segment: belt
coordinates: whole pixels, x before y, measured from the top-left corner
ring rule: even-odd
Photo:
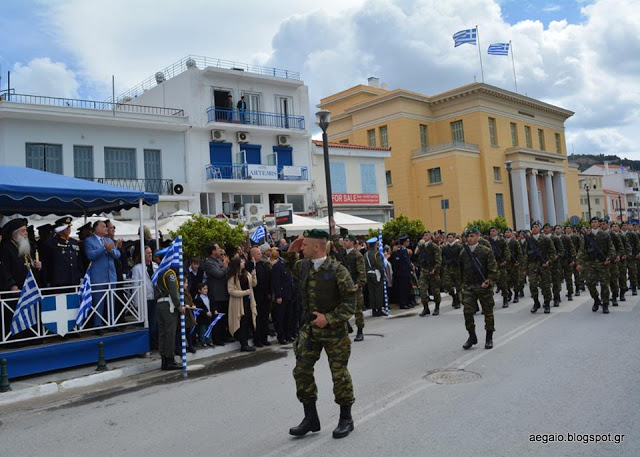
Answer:
[[[156,301],[158,303],[162,303],[166,302],[167,303],[171,303],[171,299],[167,297],[165,298],[161,298]]]

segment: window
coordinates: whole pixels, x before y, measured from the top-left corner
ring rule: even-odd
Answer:
[[[501,182],[501,168],[499,167],[493,167],[493,169],[494,181]]]
[[[432,184],[440,183],[442,182],[441,177],[441,172],[440,167],[436,167],[438,168],[433,168],[428,170],[429,179],[429,183]]]
[[[532,148],[531,128],[529,126],[525,126],[525,144],[527,148]]]
[[[495,118],[488,118],[489,124],[489,130],[491,146],[497,147],[498,145],[497,133],[496,128],[496,122]]]
[[[251,203],[259,204],[262,202],[262,198],[261,194],[234,194],[233,199],[234,203],[239,203],[243,206]]]
[[[517,125],[514,123],[510,123],[511,132],[512,146],[518,146],[518,142]]]
[[[164,193],[164,189],[162,188],[161,151],[153,149],[144,149],[144,157],[145,187],[145,192],[160,193]]]
[[[200,201],[201,213],[204,215],[216,215],[215,208],[215,193],[200,193]]]
[[[505,217],[504,208],[503,194],[497,192],[496,197],[497,213],[499,217]]]
[[[115,148],[105,147],[104,151],[105,161],[105,178],[114,179],[137,179],[136,158],[135,148]]]
[[[31,143],[26,143],[26,167],[59,174],[63,174],[62,159],[62,145]]]
[[[360,164],[361,181],[362,193],[377,193],[377,184],[376,175],[375,164]]]
[[[389,147],[388,136],[387,126],[383,126],[379,128],[380,134],[381,147],[387,148]]]
[[[74,177],[79,178],[90,178],[94,177],[93,156],[93,146],[80,146],[74,145]]]
[[[427,149],[428,145],[428,136],[427,125],[420,124],[419,126],[421,147],[423,151]]]
[[[367,142],[368,146],[372,147],[376,147],[376,142],[375,129],[372,129],[367,131]]]
[[[594,198],[594,204],[596,205],[600,205],[600,198]]]
[[[330,165],[331,183],[332,193],[346,193],[347,191],[346,179],[345,164],[342,162],[335,162],[331,161]]]
[[[392,185],[392,177],[391,172],[390,170],[386,170],[385,173],[386,185],[388,186]]]
[[[292,208],[293,212],[303,212],[305,211],[304,204],[304,195],[286,195],[286,202],[290,204],[292,204]]]
[[[561,142],[561,138],[559,133],[555,133],[555,142],[556,152],[558,153],[562,153]]]
[[[451,122],[451,132],[452,142],[455,143],[464,143],[464,138],[463,121],[461,120],[459,121]]]
[[[545,151],[544,131],[542,129],[538,129],[538,136],[540,149],[541,151]]]

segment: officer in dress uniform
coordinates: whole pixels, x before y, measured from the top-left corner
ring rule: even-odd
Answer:
[[[47,267],[48,275],[48,281],[52,287],[76,286],[79,285],[82,277],[82,272],[80,264],[80,252],[79,243],[70,237],[72,217],[65,217],[57,220],[55,224],[55,235],[47,242],[47,257],[50,267]]]
[[[409,296],[411,288],[411,280],[412,264],[407,249],[409,242],[409,237],[405,235],[398,238],[398,247],[396,251],[392,253],[391,261],[394,275],[394,286],[400,309],[410,309],[409,300]]]

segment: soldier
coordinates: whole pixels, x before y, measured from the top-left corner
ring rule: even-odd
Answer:
[[[495,259],[498,265],[498,275],[496,281],[497,285],[501,292],[503,299],[502,307],[507,308],[508,306],[510,291],[507,272],[509,268],[510,261],[510,257],[506,240],[500,237],[497,227],[490,227],[490,233],[489,242]]]
[[[476,227],[469,227],[466,234],[466,242],[460,254],[460,264],[463,286],[462,298],[465,326],[469,334],[469,339],[463,344],[463,349],[469,349],[478,342],[475,327],[474,314],[479,300],[484,315],[486,335],[485,348],[490,350],[493,346],[492,336],[495,329],[493,307],[494,309],[493,286],[498,276],[497,265],[491,249],[479,244],[480,230]]]
[[[369,247],[364,256],[367,280],[367,291],[369,298],[369,304],[372,310],[372,316],[380,316],[384,315],[383,307],[385,303],[384,294],[384,286],[383,282],[385,273],[384,257],[380,255],[378,247],[378,237],[373,237],[366,241]]]
[[[518,294],[520,298],[524,298],[524,288],[526,281],[527,276],[526,271],[528,263],[528,252],[527,241],[525,236],[526,232],[523,230],[518,231],[518,241],[522,255],[522,259],[521,264],[519,271],[519,292]]]
[[[549,223],[545,223],[543,227],[544,235],[549,238],[553,242],[556,253],[555,259],[551,261],[551,274],[553,298],[553,306],[557,307],[561,301],[560,295],[562,287],[562,280],[563,276],[562,267],[562,259],[565,255],[564,251],[564,247],[560,239],[555,234],[552,227]]]
[[[541,292],[544,300],[544,313],[550,313],[550,302],[552,298],[551,283],[551,266],[556,257],[556,251],[552,240],[548,237],[543,236],[540,232],[541,226],[540,222],[534,221],[531,226],[531,235],[526,237],[527,257],[528,261],[527,268],[531,296],[534,300],[534,304],[530,312],[535,314],[540,307],[540,303],[538,299],[538,288]]]
[[[637,295],[637,269],[636,260],[640,254],[640,241],[638,238],[637,233],[632,230],[630,224],[626,222],[622,226],[622,232],[626,239],[630,249],[627,261],[627,266],[630,285],[633,297]]]
[[[423,233],[423,238],[420,242],[416,254],[418,259],[418,263],[421,269],[419,281],[420,298],[423,306],[423,310],[420,314],[421,318],[430,314],[428,302],[430,289],[434,296],[435,307],[433,313],[434,316],[439,315],[439,309],[441,300],[440,289],[441,281],[440,271],[442,263],[442,256],[440,248],[432,240],[432,233],[428,230]]]
[[[162,358],[161,370],[178,370],[182,367],[174,361],[175,347],[175,337],[179,313],[183,313],[184,309],[181,305],[179,297],[179,285],[176,272],[172,269],[168,269],[158,277],[157,283],[154,287],[154,294],[156,301],[157,317],[159,332],[158,338],[159,352]]]
[[[574,228],[568,225],[565,229],[565,235],[568,236],[571,241],[575,255],[573,264],[572,268],[572,272],[574,277],[575,291],[575,296],[580,296],[581,290],[584,290],[584,287],[581,273],[577,269],[577,255],[583,242],[583,239],[577,231],[577,227],[574,231]],[[568,283],[566,288],[569,289]]]
[[[609,265],[610,273],[610,281],[609,285],[611,294],[611,304],[614,306],[618,306],[617,298],[620,291],[619,280],[619,264],[621,260],[621,256],[624,255],[624,246],[619,238],[610,228],[609,220],[606,218],[600,221],[600,230],[608,234],[613,244],[616,256]]]
[[[367,282],[365,270],[365,263],[363,255],[355,248],[356,236],[349,234],[344,237],[343,244],[345,262],[355,286],[355,318],[357,329],[357,333],[354,339],[355,342],[363,341],[363,330],[364,326],[363,309],[363,289]]]
[[[615,222],[611,224],[611,229],[613,233],[618,239],[619,244],[616,246],[620,260],[618,264],[618,279],[619,297],[620,301],[626,301],[625,294],[628,290],[627,281],[627,261],[631,256],[631,248],[626,237],[622,234],[618,223]],[[616,302],[612,301],[612,306],[617,306]],[[614,241],[614,246],[616,245]]]
[[[610,277],[610,270],[609,266],[616,256],[616,252],[610,237],[605,232],[600,229],[600,220],[597,216],[590,219],[591,229],[590,233],[583,229],[583,234],[584,242],[578,255],[578,271],[585,270],[584,275],[590,294],[594,301],[592,308],[592,312],[597,312],[601,304],[604,314],[609,314],[608,308],[610,295],[609,287]],[[600,282],[601,290],[598,296],[597,283]]]
[[[449,233],[447,236],[447,241],[442,248],[442,263],[444,275],[444,289],[453,297],[453,303],[452,305],[454,309],[459,309],[461,305],[462,283],[460,272],[460,253],[463,248],[461,244],[456,238],[456,233]]]
[[[354,284],[348,270],[336,260],[327,255],[327,240],[329,236],[325,231],[313,229],[290,244],[286,262],[291,264],[293,273],[300,281],[304,319],[302,329],[294,345],[296,364],[293,374],[296,383],[297,397],[304,407],[304,418],[298,426],[290,429],[289,434],[296,436],[302,436],[310,432],[320,431],[320,423],[316,407],[317,395],[317,388],[314,377],[314,366],[321,354],[322,348],[326,352],[333,380],[335,401],[340,407],[340,416],[338,425],[333,432],[333,438],[346,437],[354,428],[351,410],[354,399],[352,380],[347,367],[351,349],[351,343],[347,330],[346,323],[354,313]],[[302,246],[304,259],[296,261],[295,253],[299,251]]]
[[[397,243],[397,248],[392,254],[391,260],[393,269],[394,279],[394,288],[396,297],[397,297],[400,309],[410,309],[409,300],[409,295],[411,288],[411,284],[412,264],[407,249],[409,243],[409,239],[406,235],[398,238]]]
[[[512,297],[511,292],[513,292],[513,303],[519,303],[519,293],[521,289],[520,279],[522,272],[522,251],[520,247],[520,243],[516,239],[511,228],[506,228],[504,232],[506,244],[507,244],[508,250],[506,254],[509,258],[510,268],[507,269],[507,275],[509,294],[509,300]]]
[[[70,237],[72,217],[64,217],[59,219],[55,223],[55,236],[49,240],[47,244],[48,258],[51,266],[47,268],[48,276],[48,281],[52,287],[76,286],[80,283],[82,276],[82,272],[80,264],[80,250],[78,242]]]
[[[576,253],[573,243],[570,237],[564,234],[563,229],[560,225],[556,225],[554,229],[556,238],[559,239],[562,245],[564,254],[559,260],[561,271],[561,276],[564,280],[567,288],[567,297],[568,301],[572,301],[573,292],[573,267],[575,263]],[[554,306],[558,306],[555,301],[554,299]]]

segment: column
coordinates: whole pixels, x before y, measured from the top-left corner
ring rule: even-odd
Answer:
[[[566,183],[565,174],[556,172],[553,177],[554,200],[555,202],[557,223],[562,223],[569,218],[568,207],[568,202],[566,190]]]
[[[556,211],[554,201],[553,187],[552,182],[553,172],[547,171],[544,177],[545,185],[545,202],[547,217],[547,222],[552,225],[556,225]]]
[[[531,219],[534,221],[541,221],[541,214],[538,199],[537,174],[537,170],[531,170],[530,174],[528,175],[529,179],[529,204],[531,212]]]
[[[526,177],[526,169],[518,169],[511,172],[513,188],[513,194],[515,213],[514,229],[517,230],[530,229],[530,216]]]

